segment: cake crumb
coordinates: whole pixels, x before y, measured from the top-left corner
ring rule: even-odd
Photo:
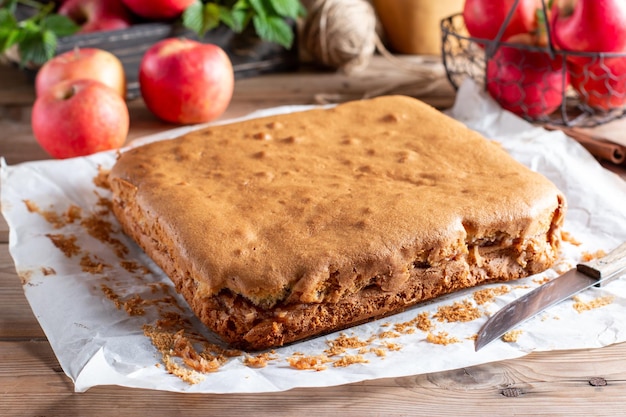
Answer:
[[[193,370],[181,367],[178,363],[176,363],[172,357],[166,355],[163,360],[166,371],[171,374],[177,377],[191,385],[198,384],[204,380],[204,376]]]
[[[369,351],[370,352],[374,353],[376,356],[381,357],[385,357],[386,355],[386,350],[382,348],[378,347],[376,348],[370,348]],[[367,353],[365,352],[359,352],[362,353]]]
[[[56,275],[56,271],[54,268],[50,267],[41,267],[41,271],[44,276],[55,275]]]
[[[580,246],[582,243],[573,237],[569,232],[562,230],[561,231],[561,237],[562,241],[567,242],[575,246]]]
[[[174,348],[175,356],[182,358],[184,364],[194,371],[202,373],[210,373],[215,372],[223,365],[223,358],[219,356],[208,354],[206,352],[198,353],[189,340],[183,336],[180,336],[180,343],[177,342]]]
[[[120,295],[115,292],[115,291],[105,284],[101,284],[101,289],[103,293],[108,299],[112,301],[118,310],[123,310],[127,312],[130,316],[141,316],[145,314],[145,309],[143,308],[145,303],[143,299],[137,295],[134,296],[122,302]]]
[[[135,273],[138,271],[144,274],[146,274],[150,273],[150,270],[144,265],[143,265],[136,261],[122,260],[119,263],[121,267],[131,273]]]
[[[517,342],[520,336],[522,335],[523,331],[521,330],[512,330],[510,331],[505,333],[501,338],[504,342],[511,343]]]
[[[33,270],[21,270],[17,272],[20,279],[20,282],[22,286],[28,285],[32,285],[30,281],[34,272]]]
[[[50,239],[54,246],[61,250],[65,256],[69,258],[80,253],[80,247],[76,244],[77,238],[76,236],[72,235],[67,236],[63,234],[45,234]]]
[[[329,348],[323,351],[329,356],[334,356],[339,355],[343,353],[348,349],[352,349],[367,346],[368,342],[362,340],[356,336],[348,337],[346,334],[342,333],[336,338],[331,340],[327,340],[326,343],[329,347]]]
[[[531,287],[530,285],[515,285],[514,288],[517,289],[523,290],[528,289],[532,288]]]
[[[448,345],[453,343],[457,343],[460,341],[454,337],[450,337],[447,332],[440,332],[436,334],[429,332],[426,337],[426,341],[430,343],[442,345]]]
[[[415,324],[417,328],[423,331],[430,331],[433,327],[433,325],[431,321],[427,312],[422,312],[416,317],[416,321]]]
[[[130,298],[122,303],[123,309],[131,316],[141,316],[145,314],[145,309],[142,307],[145,303],[143,299],[138,295],[134,295],[134,296]]]
[[[99,197],[96,203],[96,207],[100,207],[100,209],[95,211],[99,215],[105,216],[108,215],[112,212],[112,208],[113,204],[110,198],[107,198],[100,195],[96,192],[95,194]]]
[[[81,218],[81,208],[75,205],[70,205],[66,211],[60,215],[56,212],[51,210],[41,210],[37,204],[29,200],[23,200],[29,212],[39,214],[55,229],[59,229],[67,225],[72,223]]]
[[[410,321],[406,322],[403,322],[394,324],[394,330],[397,332],[405,334],[409,333],[414,328]]]
[[[496,288],[487,288],[478,290],[473,293],[473,298],[477,305],[483,305],[488,303],[494,301],[496,297],[506,294],[510,291],[509,287],[503,285]]]
[[[111,189],[110,184],[108,178],[110,170],[106,169],[99,165],[98,167],[98,171],[97,175],[93,178],[93,182],[97,187],[110,190]]]
[[[351,365],[362,363],[369,363],[369,360],[365,359],[363,355],[358,354],[356,355],[347,355],[340,358],[334,361],[333,364],[334,367],[347,367]]]
[[[401,335],[399,333],[392,331],[385,331],[380,333],[379,333],[378,337],[379,339],[394,338],[399,338]]]
[[[482,316],[480,312],[473,304],[466,300],[461,302],[456,302],[450,306],[440,306],[433,317],[441,322],[445,321],[450,322],[466,322],[474,320]]]
[[[262,368],[266,367],[269,362],[278,359],[274,350],[269,352],[265,352],[258,354],[254,356],[246,355],[243,361],[244,365],[254,368]]]
[[[96,274],[102,273],[105,267],[109,266],[99,261],[97,261],[92,259],[89,254],[84,254],[80,261],[80,264],[82,271],[87,273]]]
[[[581,261],[584,262],[588,262],[592,260],[604,257],[607,253],[605,251],[600,249],[594,252],[583,252],[581,257]]]
[[[118,258],[123,259],[128,254],[129,250],[121,241],[113,236],[114,232],[112,223],[97,215],[91,215],[81,221],[81,224],[88,234],[103,243],[110,245],[113,249]]]
[[[402,345],[397,343],[389,342],[384,342],[383,345],[387,350],[392,351],[398,351],[402,349]]]
[[[552,280],[548,277],[544,277],[540,279],[533,279],[533,282],[539,285],[542,285],[546,283],[551,281]]]
[[[431,330],[433,326],[429,316],[428,312],[421,312],[414,318],[406,322],[398,323],[394,324],[394,331],[405,334],[413,334],[416,328],[420,330],[425,331]]]
[[[39,210],[39,208],[37,204],[30,200],[26,199],[22,201],[24,202],[24,203],[28,212],[31,213],[37,213]]]
[[[161,312],[160,317],[156,322],[156,327],[161,329],[182,328],[190,327],[191,323],[186,319],[181,316],[181,314],[174,312],[168,311],[166,312]]]
[[[321,371],[327,369],[326,363],[331,362],[326,355],[307,356],[294,354],[290,357],[286,359],[292,368],[299,370],[308,370]]]
[[[573,308],[579,313],[590,310],[602,307],[612,303],[614,299],[614,296],[610,296],[598,297],[588,302],[583,301],[581,297],[577,295],[573,297],[574,303]]]
[[[179,330],[174,332],[166,330],[160,329],[154,326],[144,325],[144,333],[151,341],[154,346],[162,355],[162,361],[167,371],[172,374],[191,384],[195,384],[203,379],[202,374],[215,372],[219,370],[229,357],[227,353],[234,354],[230,350],[224,349],[214,344],[212,344],[186,333],[184,329]],[[199,352],[194,344],[202,344],[203,350]]]

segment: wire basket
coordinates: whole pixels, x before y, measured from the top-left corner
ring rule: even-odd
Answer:
[[[468,35],[462,14],[458,13],[441,20],[442,40],[442,57],[447,77],[456,90],[468,77],[488,91],[500,104],[527,120],[534,123],[557,126],[593,127],[626,116],[626,53],[593,53],[556,50],[550,45],[543,47],[476,38]],[[506,69],[513,79],[502,79],[493,75],[499,73],[502,64],[496,57],[501,52],[518,57],[514,67]],[[536,66],[548,66],[560,62],[564,63],[553,71],[553,79],[536,79]]]

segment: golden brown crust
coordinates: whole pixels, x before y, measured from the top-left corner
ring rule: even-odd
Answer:
[[[151,144],[124,152],[110,173],[114,211],[125,229],[167,273],[203,322],[233,345],[261,350],[391,313],[436,296],[490,281],[517,279],[547,269],[556,259],[565,207],[565,197],[547,180],[516,162],[498,146],[417,100],[396,96],[349,103],[330,110],[317,110],[258,119],[200,130],[176,139]]]

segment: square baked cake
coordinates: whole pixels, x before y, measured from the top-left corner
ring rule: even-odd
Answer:
[[[335,107],[273,116],[200,129],[174,139],[155,142],[122,152],[108,176],[113,193],[113,209],[124,230],[162,268],[202,322],[231,346],[248,350],[260,350],[275,347],[389,315],[426,300],[483,283],[520,279],[551,267],[558,255],[566,204],[564,196],[549,180],[514,160],[502,147],[416,99],[398,95],[346,103]]]

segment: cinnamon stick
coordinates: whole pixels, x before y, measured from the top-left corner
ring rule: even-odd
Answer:
[[[626,147],[586,132],[578,128],[572,128],[557,126],[546,126],[547,129],[552,130],[560,130],[577,141],[589,151],[592,155],[598,159],[606,161],[616,165],[624,164],[626,161]]]

